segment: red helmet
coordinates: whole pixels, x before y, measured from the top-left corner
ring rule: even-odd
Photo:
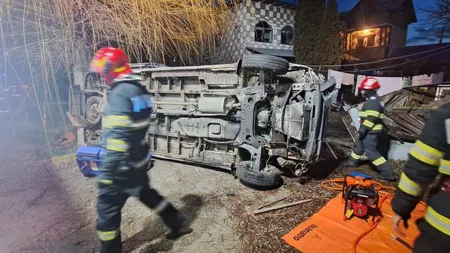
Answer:
[[[361,83],[359,87],[360,90],[373,90],[377,89],[381,87],[380,84],[377,79],[370,77],[366,77]]]
[[[104,80],[106,85],[111,85],[115,79],[122,75],[128,74],[132,72],[131,68],[129,64],[129,59],[125,52],[120,49],[111,47],[106,47],[101,49],[96,52],[91,63],[91,69],[100,75]]]

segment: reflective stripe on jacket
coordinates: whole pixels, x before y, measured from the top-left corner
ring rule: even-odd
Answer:
[[[103,179],[109,179],[107,175],[113,173],[118,167],[136,164],[141,164],[143,160],[147,159],[149,150],[146,138],[146,133],[150,123],[150,117],[152,104],[149,93],[138,82],[130,81],[115,83],[108,92],[108,105],[102,118],[103,134],[103,141],[107,151],[100,168],[101,173],[107,176]]]
[[[361,133],[364,135],[369,132],[379,132],[383,129],[384,107],[380,99],[376,94],[367,100],[363,105],[362,109],[359,113],[360,120],[361,124],[359,131]]]
[[[450,103],[447,103],[431,113],[431,117],[425,125],[419,138],[409,152],[409,158],[405,165],[394,199],[392,201],[392,207],[394,211],[405,219],[408,219],[410,214],[422,197],[430,184],[434,181],[439,174],[442,173],[444,178],[450,178],[450,145],[448,141],[450,134],[446,121],[450,120]],[[428,224],[445,235],[450,236],[450,194],[439,192],[430,194],[429,198],[427,211],[424,217]]]

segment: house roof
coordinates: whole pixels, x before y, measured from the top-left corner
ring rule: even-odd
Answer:
[[[387,9],[390,10],[394,10],[400,7],[405,1],[406,0],[377,0],[377,2],[378,2]]]
[[[363,73],[367,75],[380,76],[410,76],[434,73],[445,72],[450,70],[450,43],[443,43],[441,44],[432,44],[412,46],[402,47],[397,48],[390,54],[390,58],[386,59],[381,62],[364,65],[361,65],[358,71],[359,73]],[[342,71],[354,71],[350,64],[347,68],[344,64]]]
[[[402,57],[412,55],[407,59],[413,60],[429,56],[435,59],[441,59],[446,58],[450,59],[450,43],[444,43],[440,44],[430,44],[413,46],[401,47],[396,48],[391,55],[391,58],[398,57]]]
[[[393,61],[389,61],[385,64],[393,66],[388,69],[384,69],[388,72],[399,73],[404,76],[411,75],[437,73],[441,71],[448,71],[450,67],[450,43],[445,43],[441,44],[431,44],[396,48],[390,56]]]
[[[340,16],[343,17],[350,13],[351,12],[351,8],[350,10],[348,10],[340,12]]]
[[[401,6],[406,5],[410,12],[409,21],[409,23],[412,23],[417,22],[417,19],[414,7],[412,0],[375,0],[376,4],[377,3],[388,11],[394,11],[398,10]],[[364,0],[360,0],[352,9],[341,12],[340,15],[343,18],[358,8],[361,2],[366,1]]]

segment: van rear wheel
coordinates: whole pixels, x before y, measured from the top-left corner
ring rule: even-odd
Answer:
[[[98,96],[92,96],[87,99],[85,109],[85,116],[87,121],[92,125],[96,125],[100,123],[101,119],[101,114],[99,111],[99,107],[101,103],[101,98]]]
[[[282,58],[274,56],[269,55],[257,54],[252,54],[250,55],[245,55],[242,59],[242,63],[241,67],[244,71],[247,70],[251,71],[258,70],[270,71],[278,75],[282,75],[287,73],[289,69],[289,62]]]
[[[260,171],[252,168],[252,161],[246,161],[240,163],[236,165],[236,175],[243,184],[249,187],[259,189],[271,189],[278,188],[282,183],[281,174],[279,170],[275,167],[269,164],[264,170]]]

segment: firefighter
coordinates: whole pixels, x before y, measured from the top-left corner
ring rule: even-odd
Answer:
[[[377,94],[377,91],[380,87],[378,80],[374,78],[368,77],[362,81],[359,87],[361,93],[366,100],[363,105],[362,109],[359,114],[361,124],[358,133],[358,138],[354,146],[350,158],[346,161],[346,166],[357,167],[360,160],[363,154],[375,165],[380,173],[382,178],[389,181],[396,181],[396,179],[393,171],[386,159],[379,153],[379,141],[383,131],[384,106],[380,98]]]
[[[431,117],[424,127],[420,136],[409,153],[409,160],[407,161],[394,197],[391,204],[395,214],[392,220],[394,229],[400,233],[398,229],[401,220],[407,226],[407,222],[410,217],[410,214],[426,192],[428,186],[436,180],[437,185],[430,190],[428,196],[428,205],[425,215],[423,219],[418,220],[417,224],[421,233],[419,237],[416,239],[413,252],[417,253],[428,252],[439,253],[450,252],[450,102],[431,112]]]
[[[149,187],[149,181],[146,171],[148,164],[148,152],[149,148],[145,138],[151,112],[151,101],[149,93],[139,82],[139,76],[132,75],[127,55],[121,50],[117,48],[107,47],[96,52],[91,64],[91,69],[99,74],[109,88],[107,99],[108,104],[102,119],[103,131],[103,140],[106,147],[106,154],[102,159],[102,163],[98,177],[97,230],[101,243],[101,253],[106,253],[122,252],[120,225],[122,208],[129,196],[137,197],[143,204],[155,211],[169,228],[170,232],[165,235],[169,239],[175,239],[192,231],[183,215],[153,189]]]

